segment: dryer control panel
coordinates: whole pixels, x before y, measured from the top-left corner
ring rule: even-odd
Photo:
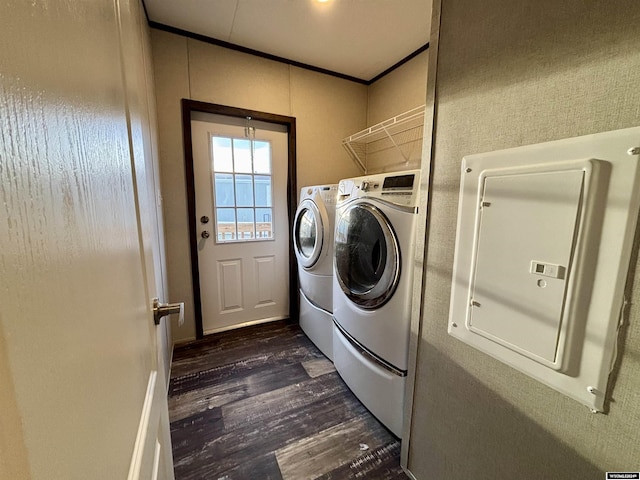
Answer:
[[[399,172],[364,176],[350,179],[341,180],[338,189],[338,202],[343,202],[351,199],[364,197],[381,199],[394,204],[410,207],[416,207],[419,201],[420,171],[417,170]]]

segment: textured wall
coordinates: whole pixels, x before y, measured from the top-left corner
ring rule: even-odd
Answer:
[[[365,127],[366,103],[366,86],[356,83],[298,68],[292,67],[291,78],[292,116],[296,117],[296,124],[298,131],[298,187],[317,184],[337,183],[341,179],[361,175],[342,146],[341,140]]]
[[[509,0],[443,0],[438,59],[434,154],[424,293],[424,314],[418,348],[417,375],[408,466],[417,479],[471,478],[480,479],[513,478],[523,479],[604,478],[603,470],[640,470],[640,310],[633,304],[621,337],[621,356],[612,377],[609,414],[592,415],[587,408],[446,335],[455,237],[460,161],[464,155],[640,125],[640,4],[635,0],[598,1],[594,0],[523,0],[516,2]],[[640,287],[632,281],[638,268],[634,259],[630,281],[633,301],[637,302]]]
[[[426,86],[429,52],[425,51],[369,86],[368,94],[367,125],[372,126],[425,104],[426,98]],[[366,165],[368,173],[379,173],[420,168],[422,156],[422,145],[423,127],[413,121],[410,127],[406,125],[393,136],[395,144],[386,139],[367,144]]]
[[[190,262],[180,105],[180,99],[184,98],[296,117],[297,137],[297,182],[299,188],[306,185],[329,183],[360,174],[340,143],[343,138],[364,128],[366,120],[367,86],[294,67],[153,29],[152,36],[158,113],[161,177],[166,227],[167,266],[169,282],[170,301],[185,301],[185,326],[180,328],[174,325],[174,340],[179,341],[195,338]]]

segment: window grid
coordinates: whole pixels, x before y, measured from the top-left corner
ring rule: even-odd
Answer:
[[[274,236],[273,231],[273,210],[271,158],[268,154],[265,167],[265,158],[261,157],[261,164],[259,168],[255,165],[256,149],[256,144],[260,144],[270,153],[270,143],[265,141],[256,141],[252,139],[212,136],[212,160],[214,199],[214,207],[216,222],[216,243],[242,242],[272,240]],[[244,168],[239,166],[243,143],[248,143],[249,165],[249,172],[240,171]],[[216,141],[229,144],[230,163],[218,148],[218,153],[222,158],[216,159]],[[240,187],[245,183],[249,183],[249,192],[245,198],[241,198],[242,192]],[[258,188],[260,184],[263,188],[262,198],[258,198]],[[261,211],[262,219],[258,220],[258,211]],[[230,188],[230,191],[223,191],[225,186]],[[242,182],[246,178],[248,182]],[[260,181],[256,181],[258,176]]]

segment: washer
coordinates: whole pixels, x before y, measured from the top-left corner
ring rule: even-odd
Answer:
[[[334,338],[333,349],[335,366],[345,382],[368,409],[397,436],[401,437],[405,386],[408,363],[408,350],[412,293],[413,265],[419,196],[419,169],[343,180],[339,183],[334,244],[333,314],[334,320]]]
[[[332,305],[333,249],[333,235],[336,204],[337,184],[303,187],[300,194],[300,201],[294,218],[294,249],[298,262],[300,294],[300,326],[312,341],[329,359],[333,360]]]

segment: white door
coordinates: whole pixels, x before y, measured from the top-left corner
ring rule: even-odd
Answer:
[[[198,226],[198,260],[204,334],[240,326],[284,318],[289,316],[289,239],[287,209],[288,135],[284,126],[254,121],[248,127],[245,119],[207,114],[194,113],[191,121],[196,205],[196,222]]]
[[[163,258],[158,200],[158,162],[153,134],[155,128],[154,105],[155,101],[150,52],[150,42],[146,28],[144,15],[139,0],[120,0],[118,12],[120,16],[121,51],[123,56],[123,78],[125,85],[126,118],[130,142],[129,151],[132,161],[132,169],[140,252],[142,260],[151,360],[146,395],[139,421],[137,436],[132,456],[128,479],[170,479],[174,478],[167,399],[168,363],[170,357],[167,332],[167,318],[159,319],[159,325],[155,324],[152,307],[156,298],[163,303],[165,299],[164,279],[162,270]]]
[[[155,227],[151,156],[144,139],[149,137],[150,121],[145,86],[151,79],[143,74],[143,34],[146,28],[138,0],[109,2],[61,3],[54,9],[33,2],[9,1],[0,6],[0,17],[12,19],[0,32],[0,96],[0,118],[4,119],[0,143],[0,189],[3,199],[0,217],[0,405],[3,437],[11,440],[0,443],[0,478],[63,479],[173,479],[165,386],[158,355],[158,331],[153,321],[151,299],[156,294]]]

